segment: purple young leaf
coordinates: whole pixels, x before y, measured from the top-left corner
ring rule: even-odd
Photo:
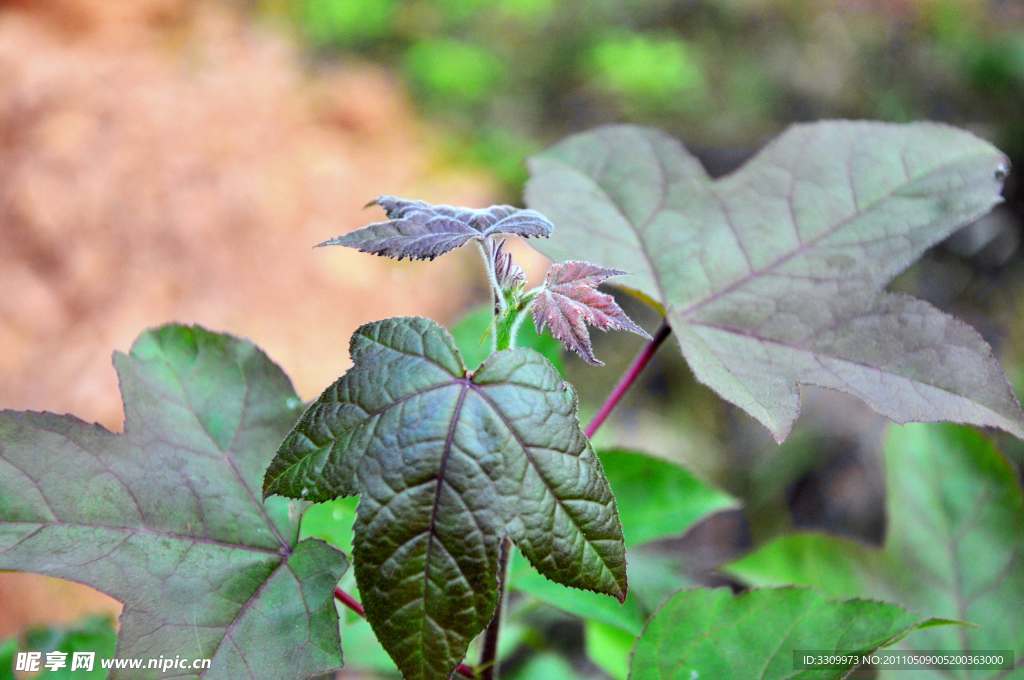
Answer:
[[[547,326],[555,338],[590,364],[603,365],[594,355],[587,326],[589,324],[603,331],[620,330],[632,332],[649,339],[649,334],[629,318],[610,295],[599,291],[596,286],[611,277],[625,274],[625,272],[579,261],[570,261],[552,264],[547,273],[544,287],[535,300],[533,306],[533,317],[538,333]]]
[[[356,248],[361,251],[399,259],[431,260],[463,245],[473,239],[480,239],[496,234],[508,234],[526,237],[549,237],[553,228],[550,222],[536,211],[520,209],[505,205],[492,206],[486,209],[478,209],[432,204],[389,196],[382,196],[368,205],[376,204],[384,209],[389,219],[322,242],[317,246],[338,245]]]
[[[504,289],[508,289],[524,285],[526,281],[526,276],[524,270],[517,264],[513,262],[511,253],[505,250],[505,241],[501,240],[494,252],[493,258],[495,275],[499,285]]]

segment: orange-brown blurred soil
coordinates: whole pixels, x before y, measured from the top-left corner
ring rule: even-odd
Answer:
[[[253,339],[290,373],[301,396],[312,397],[348,365],[347,338],[359,324],[390,315],[421,314],[447,320],[466,305],[479,282],[469,250],[432,264],[400,264],[338,249],[312,251],[310,245],[378,217],[360,206],[379,193],[409,194],[449,202],[484,205],[492,190],[484,178],[445,169],[431,150],[431,130],[417,122],[396,81],[387,74],[364,65],[312,68],[282,34],[243,18],[227,3],[174,0],[0,0],[0,407],[71,412],[119,429],[121,410],[110,350],[126,350],[140,330],[170,320],[198,323]],[[115,610],[117,604],[85,588],[33,576],[0,574],[0,637],[37,623],[71,621],[86,611]]]

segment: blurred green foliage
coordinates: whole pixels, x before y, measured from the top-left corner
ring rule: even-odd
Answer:
[[[896,119],[931,118],[988,126],[995,141],[1016,156],[1024,155],[1024,124],[1016,114],[1024,79],[1024,14],[1017,3],[982,0],[913,0],[863,3],[745,0],[677,2],[646,0],[630,3],[575,0],[261,0],[264,12],[286,17],[315,54],[328,59],[352,54],[395,66],[405,77],[419,102],[451,130],[453,157],[491,168],[514,197],[525,178],[521,163],[527,154],[572,130],[621,119],[654,125],[717,150],[747,152],[793,119],[838,117]]]
[[[427,102],[442,109],[466,107],[481,102],[492,95],[501,82],[505,70],[500,59],[483,46],[467,42],[443,39],[426,39],[412,44],[404,55],[405,70],[414,90]]]
[[[319,47],[340,46],[351,47],[386,37],[391,31],[395,15],[396,3],[392,0],[350,0],[326,2],[322,0],[301,0],[296,15],[296,19],[309,43]]]
[[[0,641],[0,680],[13,680],[15,655],[19,652],[39,652],[43,654],[42,662],[46,662],[46,652],[57,651],[66,653],[65,667],[55,670],[43,669],[33,676],[50,680],[76,679],[97,680],[107,677],[100,664],[100,659],[111,658],[115,655],[116,639],[117,635],[113,619],[105,615],[88,616],[73,625],[58,627],[40,627],[29,629],[20,640],[15,638]],[[76,669],[73,673],[70,669],[70,661],[74,652],[95,652],[93,670]]]
[[[637,106],[641,110],[677,110],[697,107],[706,96],[704,72],[696,60],[694,51],[679,37],[655,37],[626,32],[613,34],[599,38],[585,54],[585,71],[594,84],[613,95]]]
[[[0,680],[13,680],[15,656],[18,648],[17,640],[13,638],[0,641]]]
[[[347,554],[351,554],[353,543],[353,527],[356,515],[357,497],[353,496],[311,505],[304,513],[300,530],[300,539],[311,538],[317,538],[330,544]]]

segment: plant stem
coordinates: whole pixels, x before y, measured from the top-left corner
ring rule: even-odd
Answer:
[[[484,262],[485,270],[489,282],[496,307],[496,311],[504,314],[507,308],[507,304],[504,298],[501,287],[498,281],[494,267],[493,242],[489,240],[476,242]]]
[[[334,597],[362,618],[366,618],[365,610],[363,606],[348,593],[339,587],[334,588]],[[456,673],[467,678],[476,678],[476,672],[472,667],[465,664],[459,664],[456,668]]]
[[[365,610],[361,604],[353,598],[350,594],[338,587],[336,587],[334,591],[334,597],[362,618],[366,618]]]
[[[660,326],[654,335],[641,350],[635,358],[586,428],[585,433],[587,437],[591,438],[605,421],[648,364],[661,344],[665,341],[671,332],[671,328],[664,318]]]
[[[480,664],[478,668],[481,680],[497,680],[498,676],[497,665],[497,656],[501,622],[503,612],[509,559],[511,550],[511,540],[506,536],[501,543],[498,570],[498,599],[493,619],[486,629]]]

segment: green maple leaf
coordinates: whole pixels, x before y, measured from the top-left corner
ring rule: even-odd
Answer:
[[[683,590],[666,601],[650,620],[634,645],[630,678],[662,678],[672,680],[690,680],[694,678],[761,678],[765,680],[794,678],[837,679],[846,677],[854,664],[827,669],[795,671],[793,651],[797,649],[853,654],[867,654],[892,644],[917,629],[944,626],[953,622],[934,619],[922,619],[895,605],[867,600],[829,600],[812,590],[803,588],[786,588],[755,590],[735,595],[728,588]]]
[[[70,416],[5,411],[0,414],[0,569],[30,571],[84,583],[117,598],[124,604],[117,649],[118,657],[212,658],[212,668],[186,677],[225,678],[253,677],[302,678],[339,669],[342,660],[333,589],[348,564],[343,555],[319,540],[297,541],[302,504],[276,499],[264,504],[259,496],[259,480],[276,445],[295,419],[298,400],[286,375],[250,343],[196,328],[171,325],[141,335],[128,355],[114,355],[125,403],[125,434],[115,434]],[[113,671],[112,677],[161,677],[160,671]]]
[[[321,499],[360,493],[353,546],[356,578],[373,631],[407,678],[446,678],[464,655],[470,641],[490,622],[496,605],[499,543],[507,534],[540,573],[561,584],[626,598],[625,548],[615,504],[599,462],[579,426],[575,393],[543,356],[526,347],[496,352],[473,372],[467,370],[450,334],[434,322],[420,318],[398,318],[367,324],[352,336],[353,367],[312,404],[286,439],[265,478],[264,493]]]
[[[1024,415],[988,345],[972,328],[918,299],[882,291],[892,278],[932,246],[998,203],[1008,161],[996,148],[966,132],[935,124],[890,125],[877,123],[827,122],[792,127],[737,171],[714,182],[680,143],[657,131],[627,126],[607,127],[572,137],[532,159],[526,202],[552,219],[556,227],[550,239],[536,246],[552,259],[582,258],[631,273],[617,283],[664,310],[681,349],[698,379],[760,421],[780,441],[786,438],[799,411],[799,384],[814,385],[849,392],[894,421],[951,421],[998,427],[1024,437]]]
[[[1024,655],[1024,617],[1020,616],[1024,592],[1024,571],[1019,566],[1024,544],[1024,497],[1015,472],[1005,458],[982,436],[962,426],[914,426],[895,428],[889,434],[885,452],[888,491],[886,543],[882,550],[846,539],[815,533],[798,533],[777,539],[724,568],[743,581],[757,585],[791,583],[811,585],[838,597],[856,595],[886,598],[923,613],[971,622],[976,625],[920,633],[904,643],[904,648],[922,650],[1013,650],[1018,660]],[[993,670],[957,671],[956,677],[1024,677],[1024,668],[1006,675]],[[949,677],[945,671],[920,671],[920,677]],[[903,672],[893,672],[891,678],[904,677]]]

